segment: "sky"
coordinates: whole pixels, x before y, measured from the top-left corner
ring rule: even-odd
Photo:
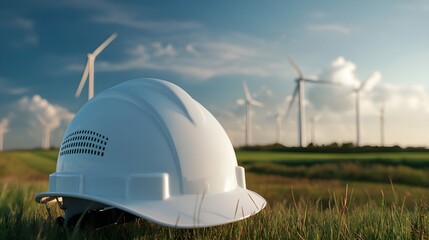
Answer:
[[[361,144],[380,145],[380,107],[385,106],[385,145],[429,146],[429,3],[425,1],[382,0],[378,1],[252,1],[86,1],[80,0],[52,1],[17,1],[0,2],[0,128],[8,128],[4,141],[4,149],[36,148],[41,146],[44,128],[41,122],[51,129],[51,145],[59,146],[68,123],[86,102],[87,85],[78,99],[74,96],[87,60],[87,53],[93,51],[114,32],[119,36],[97,57],[95,65],[95,94],[127,80],[144,77],[163,79],[177,84],[204,106],[218,119],[228,134],[235,147],[244,144],[245,109],[242,82],[246,81],[254,98],[265,105],[261,108],[253,107],[253,144],[270,144],[275,142],[275,114],[285,112],[294,91],[296,75],[286,57],[291,57],[308,78],[339,83],[341,87],[309,83],[305,85],[305,99],[307,138],[310,143],[310,119],[315,117],[315,144],[355,142],[355,111],[353,90],[366,80],[361,95]],[[290,146],[298,146],[297,107],[295,102],[287,118],[283,118],[281,126],[281,143]]]

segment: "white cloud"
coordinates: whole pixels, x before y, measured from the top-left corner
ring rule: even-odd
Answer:
[[[115,25],[141,30],[164,33],[167,32],[178,32],[199,29],[203,27],[200,23],[193,21],[183,21],[171,19],[167,20],[151,20],[143,19],[142,16],[147,16],[146,8],[141,8],[135,5],[131,7],[124,4],[119,4],[113,1],[109,1],[95,0],[91,1],[81,0],[68,0],[66,1],[51,1],[50,4],[59,7],[66,7],[78,9],[80,11],[85,10],[89,10],[90,16],[90,21],[109,25]]]
[[[354,88],[356,88],[360,85],[361,81],[357,78],[356,73],[356,66],[352,61],[347,61],[344,57],[340,56],[333,61],[330,66],[321,73],[319,77],[321,79],[330,81]]]
[[[221,42],[212,42],[205,44],[205,48],[211,53],[212,53],[213,57],[217,59],[222,61],[239,60],[244,60],[247,58],[253,58],[257,57],[257,52],[255,49],[238,45],[229,43]]]
[[[49,128],[54,129],[60,127],[61,121],[65,121],[70,120],[75,116],[66,109],[58,105],[50,104],[47,100],[42,98],[38,95],[34,95],[32,98],[24,97],[18,102],[19,110],[23,113],[32,115],[34,119],[40,119],[44,121]]]
[[[370,100],[374,102],[384,102],[391,109],[397,111],[415,111],[420,112],[423,114],[429,114],[429,91],[424,87],[420,85],[412,85],[406,86],[389,84],[385,83],[374,89],[369,95]]]
[[[0,130],[4,130],[8,128],[9,122],[9,118],[6,117],[4,118],[0,121]]]
[[[353,94],[353,89],[357,88],[360,84],[360,80],[356,77],[356,64],[346,60],[342,57],[339,57],[333,61],[328,68],[324,69],[316,78],[321,80],[330,81],[337,84],[337,86],[333,86],[316,84],[312,84],[306,83],[305,86],[307,90],[306,98],[314,109],[329,109],[333,111],[343,111],[348,109],[355,103],[347,96]]]
[[[264,84],[265,85],[263,85],[256,91],[251,95],[256,98],[261,97],[265,98],[266,97],[271,97],[272,95],[273,94],[271,89]]]
[[[30,91],[28,88],[20,87],[14,87],[9,85],[7,79],[3,78],[0,77],[0,93],[10,95],[21,95],[29,92]]]
[[[380,106],[384,105],[386,109],[386,144],[391,145],[397,144],[405,146],[413,145],[428,146],[426,137],[422,132],[429,131],[426,121],[429,113],[429,91],[425,87],[417,85],[401,85],[381,82],[381,72],[375,71],[370,76],[361,94],[360,108],[361,114],[361,137],[364,144],[371,144],[375,145],[380,143],[379,116]],[[317,124],[317,138],[319,143],[344,142],[355,142],[355,96],[352,89],[360,86],[363,81],[357,77],[357,68],[356,64],[340,56],[318,75],[321,78],[342,84],[336,87],[306,84],[307,93],[306,97],[309,103],[306,109],[307,113],[307,134],[310,132],[309,123],[311,116],[321,116]],[[297,112],[295,106],[286,124],[286,130],[289,134],[285,137],[286,143],[296,145],[297,141]]]
[[[385,105],[385,141],[387,145],[418,146],[428,146],[428,136],[423,133],[429,131],[427,123],[429,112],[429,90],[421,85],[399,85],[381,81],[382,74],[377,70],[368,76],[367,84],[361,93],[361,138],[363,144],[380,145],[380,106]],[[364,81],[357,76],[359,69],[355,63],[342,57],[334,60],[315,77],[320,78],[324,76],[326,80],[335,81],[344,85],[335,87],[327,85],[306,84],[306,111],[307,141],[310,142],[311,136],[310,119],[316,116],[316,143],[321,144],[328,144],[334,142],[355,142],[355,101],[352,89],[358,87]],[[280,103],[271,102],[269,94],[261,94],[258,99],[266,105],[262,108],[254,108],[255,114],[253,120],[253,143],[258,144],[274,143],[275,139],[275,114],[277,110],[284,111],[289,103],[291,96],[282,97]],[[221,114],[217,111],[213,112],[225,129],[235,146],[244,145],[244,105],[244,98],[233,100],[229,106],[222,106],[230,114]],[[297,108],[296,101],[289,117],[282,120],[282,143],[291,146],[296,146],[298,142]],[[263,92],[263,83],[256,92]]]
[[[43,127],[41,121],[45,122],[47,127],[54,131],[51,134],[51,145],[59,146],[63,134],[67,125],[75,115],[65,108],[56,104],[52,104],[38,95],[34,95],[33,97],[23,97],[13,105],[13,110],[8,115],[10,133],[5,141],[7,148],[27,148],[40,147],[41,140],[43,135]]]
[[[159,32],[175,32],[193,30],[202,28],[201,24],[197,22],[187,21],[152,21],[135,19],[130,17],[128,13],[124,13],[116,12],[115,15],[105,16],[98,16],[93,18],[94,21],[101,23],[111,24],[115,24],[127,27],[143,30]]]
[[[378,115],[380,105],[384,102],[386,107],[386,140],[387,144],[415,145],[425,143],[424,137],[417,137],[420,132],[413,132],[414,127],[429,131],[428,127],[423,122],[427,118],[429,102],[429,92],[424,88],[417,86],[403,86],[391,84],[381,81],[382,74],[375,69],[372,73],[358,73],[359,69],[355,63],[343,57],[338,57],[318,73],[313,75],[317,79],[328,80],[342,85],[334,87],[320,84],[306,84],[307,123],[311,117],[321,115],[317,125],[317,139],[318,143],[345,142],[354,142],[355,136],[355,103],[353,89],[359,87],[364,80],[358,76],[370,75],[361,94],[362,139],[364,144],[379,144]],[[155,48],[153,43],[139,43],[126,51],[129,58],[119,63],[109,62],[97,62],[96,71],[120,71],[132,69],[149,69],[176,73],[187,78],[202,80],[225,76],[237,76],[241,80],[247,76],[291,80],[291,72],[287,65],[286,59],[271,59],[267,57],[265,49],[258,48],[259,45],[243,41],[239,44],[222,39],[200,40],[194,38],[192,45],[193,49],[197,49],[200,56],[190,53],[189,41],[171,44],[171,49],[166,52],[174,50],[174,54],[160,54],[159,50],[166,50],[168,43],[158,44]],[[254,127],[254,142],[261,144],[275,142],[275,124],[273,114],[277,109],[278,103],[274,103],[272,99],[276,98],[276,89],[267,84],[265,90],[260,87],[257,100],[266,104],[263,109],[255,108]],[[231,115],[215,115],[223,125],[235,146],[243,144],[244,139],[244,107],[236,105],[244,101],[236,98],[242,97],[241,93],[231,100],[231,106],[224,106]],[[297,145],[297,120],[296,102],[290,116],[282,124],[282,135],[283,143],[290,145]],[[287,106],[287,97],[281,97],[285,100],[280,106]],[[260,130],[256,125],[262,126]]]
[[[358,78],[356,71],[357,69],[356,64],[342,57],[338,57],[332,61],[329,67],[325,68],[316,78],[335,83],[334,87],[329,85],[323,86],[312,84],[306,84],[308,91],[307,98],[310,102],[310,105],[315,109],[327,109],[336,112],[341,112],[353,109],[354,105],[354,89],[361,88],[364,81],[363,90],[361,92],[361,96],[365,95],[365,93],[375,87],[377,83],[381,80],[381,74],[378,70],[370,75],[365,81]]]
[[[367,79],[362,82],[361,87],[363,91],[370,91],[381,81],[382,77],[381,73],[378,71],[376,71],[372,73]]]
[[[95,16],[91,18],[92,21],[100,23],[112,25],[113,24],[121,26],[140,30],[156,32],[178,32],[202,29],[204,27],[199,22],[191,21],[169,20],[156,20],[158,21],[143,19],[140,17],[146,15],[139,10],[124,7],[124,5],[119,5],[112,2],[102,1],[92,1],[90,4],[86,1],[72,1],[68,4],[81,8],[89,8],[96,11]]]
[[[285,60],[277,62],[273,58],[267,61],[261,60],[268,58],[265,53],[250,45],[242,44],[239,45],[227,42],[215,41],[197,43],[198,51],[196,51],[194,45],[176,45],[170,44],[163,45],[159,42],[148,44],[139,43],[125,52],[128,53],[128,59],[119,63],[105,62],[100,61],[96,62],[96,67],[97,71],[121,71],[133,69],[148,69],[178,73],[187,78],[203,80],[221,76],[242,76],[263,77],[274,76],[284,78],[289,74],[285,68]],[[82,66],[74,64],[67,67],[68,70],[78,71],[82,71]],[[195,54],[183,54],[191,51]]]
[[[159,57],[167,56],[172,57],[176,56],[177,54],[172,44],[171,43],[167,44],[164,48],[160,42],[154,42],[153,44],[152,42],[152,47],[155,49],[154,56]]]
[[[315,32],[332,32],[344,34],[348,34],[352,32],[352,30],[348,27],[345,26],[341,24],[335,23],[331,23],[333,24],[308,24],[306,27],[307,30]]]
[[[13,27],[29,31],[34,31],[34,25],[32,21],[28,19],[22,18],[13,18],[15,19],[11,19],[4,24],[8,25],[6,26]]]
[[[195,48],[192,44],[188,44],[187,46],[186,44],[186,51],[191,54],[197,57],[200,57],[201,55],[201,53],[195,49]]]
[[[36,32],[33,21],[29,19],[21,17],[9,17],[5,19],[3,18],[0,23],[0,27],[5,29],[7,32],[7,36],[10,37],[10,44],[16,46],[35,46],[38,44],[39,38]]]
[[[241,106],[245,104],[245,100],[241,98],[236,100],[237,105]]]
[[[136,48],[130,49],[126,52],[130,54],[130,55],[134,55],[140,57],[145,56],[149,57],[148,51],[147,51],[146,47],[142,44],[138,44],[138,45],[134,47]]]
[[[309,13],[309,17],[318,19],[322,19],[327,17],[328,15],[328,14],[322,11],[313,11]]]
[[[217,76],[225,74],[226,73],[221,73],[221,69],[216,69],[209,66],[192,66],[177,64],[177,65],[164,68],[164,70],[175,72],[176,72],[184,76],[190,77],[196,79],[206,80],[214,77]]]
[[[418,11],[422,11],[424,12],[429,11],[429,4],[425,1],[417,2],[413,2],[409,1],[411,2],[402,3],[396,6],[398,9],[403,10],[415,12]]]

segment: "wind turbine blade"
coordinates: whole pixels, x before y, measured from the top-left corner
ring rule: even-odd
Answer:
[[[303,76],[303,75],[300,69],[299,68],[292,59],[292,58],[287,55],[287,58],[289,63],[294,70],[298,76],[298,78],[302,78]]]
[[[290,114],[290,112],[296,97],[298,93],[298,85],[297,83],[294,91],[293,96],[290,102],[285,115],[285,119],[287,119],[289,114]]]
[[[263,107],[264,106],[263,103],[260,102],[253,99],[249,99],[251,100],[249,101],[251,105],[258,106],[259,107]]]
[[[303,81],[311,83],[322,84],[336,85],[340,85],[340,84],[335,82],[324,80],[314,80],[302,78]]]
[[[88,91],[88,100],[92,99],[94,95],[94,66],[95,58],[91,58],[90,60],[89,58],[89,74]]]
[[[359,90],[363,90],[365,87],[367,91],[371,90],[381,79],[381,73],[379,71],[375,71],[363,82],[359,88]]]
[[[81,79],[80,83],[76,92],[75,97],[79,97],[83,88],[84,85],[88,77],[89,71],[89,60],[88,60]]]
[[[364,88],[370,78],[369,76],[368,78],[367,78],[362,82],[361,83],[358,89],[360,91]]]
[[[245,95],[247,101],[251,101],[252,99],[250,92],[245,81],[243,81],[243,88]]]
[[[105,48],[118,36],[116,35],[118,34],[114,33],[105,41],[93,52],[94,58],[101,53],[104,49]]]
[[[40,123],[45,127],[46,123],[46,122],[43,118],[38,115],[37,114],[37,118]]]

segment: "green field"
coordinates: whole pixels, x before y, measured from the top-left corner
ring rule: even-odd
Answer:
[[[294,178],[306,179],[329,180],[334,179],[351,182],[388,183],[392,182],[396,184],[425,187],[429,186],[429,153],[363,153],[357,154],[353,153],[349,154],[315,153],[293,153],[259,152],[238,152],[237,156],[241,163],[248,171],[256,173],[282,176]]]
[[[253,163],[257,162],[262,163],[273,163],[291,166],[308,166],[326,164],[344,164],[348,163],[364,165],[374,165],[378,164],[386,166],[403,166],[413,168],[429,168],[429,152],[425,153],[414,152],[384,153],[308,153],[274,152],[252,151],[238,151],[236,155],[239,161],[245,163]]]
[[[45,151],[39,150],[30,151],[29,149],[25,151],[16,151],[0,152],[0,181],[9,179],[14,181],[18,180],[27,181],[41,180],[46,181],[48,180],[48,175],[55,171],[56,162],[58,151],[56,150]]]
[[[50,221],[43,206],[35,203],[33,197],[36,192],[47,190],[48,174],[55,170],[56,151],[13,151],[0,153],[0,239],[18,238],[31,239],[40,238],[57,239],[61,238],[76,239],[135,238],[152,239],[157,238],[200,239],[364,239],[429,239],[429,187],[429,153],[362,153],[358,154],[257,152],[237,151],[238,163],[246,168],[247,187],[259,193],[267,199],[269,204],[262,212],[246,220],[217,227],[193,230],[179,230],[162,227],[142,220],[93,232],[78,229],[72,230],[59,228]],[[60,211],[56,208],[53,215],[59,215]]]

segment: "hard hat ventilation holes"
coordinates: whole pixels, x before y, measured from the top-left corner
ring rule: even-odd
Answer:
[[[97,132],[89,130],[77,130],[66,136],[63,141],[60,148],[60,156],[72,154],[87,154],[100,156],[104,156],[106,148],[108,141],[108,137],[105,136]]]

